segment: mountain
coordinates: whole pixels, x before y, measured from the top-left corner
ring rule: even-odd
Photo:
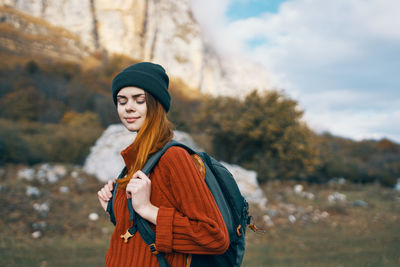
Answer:
[[[61,59],[66,61],[79,62],[86,58],[91,56],[86,47],[81,43],[79,37],[64,28],[55,26],[42,19],[33,17],[10,7],[0,6],[0,49],[3,57],[13,57],[25,58],[34,55],[42,59]],[[7,60],[3,59],[1,63],[8,64]]]
[[[169,1],[149,0],[38,0],[0,0],[2,8],[1,25],[16,26],[9,21],[13,19],[8,15],[4,15],[5,11],[17,13],[10,9],[18,10],[20,16],[26,18],[30,16],[42,25],[44,21],[52,25],[72,34],[68,42],[72,44],[71,50],[81,50],[79,57],[88,53],[123,54],[135,59],[157,62],[164,66],[172,77],[182,79],[188,86],[198,89],[202,92],[214,95],[226,95],[241,96],[254,89],[270,89],[270,84],[267,72],[260,66],[253,62],[237,58],[222,58],[215,49],[204,41],[202,30],[193,15],[188,0],[173,0]],[[13,31],[22,31],[34,38],[40,33],[31,28],[14,27]],[[4,37],[1,29],[2,39],[13,42],[12,36]],[[53,36],[49,37],[58,40],[57,35],[60,31]],[[53,52],[52,48],[40,50]],[[69,49],[68,43],[65,49]]]

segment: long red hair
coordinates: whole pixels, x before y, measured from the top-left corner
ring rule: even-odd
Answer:
[[[132,149],[137,152],[135,157],[127,174],[124,178],[118,179],[117,181],[122,188],[125,188],[127,184],[135,172],[142,169],[150,154],[154,153],[162,148],[168,142],[172,139],[173,135],[172,125],[167,117],[166,112],[160,103],[149,93],[145,92],[147,111],[146,117],[143,125],[138,132],[136,137],[132,145]]]

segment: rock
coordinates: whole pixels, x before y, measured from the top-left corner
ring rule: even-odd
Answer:
[[[99,219],[99,215],[96,213],[90,213],[88,217],[89,217],[89,220],[93,221],[97,221]]]
[[[44,221],[39,221],[41,222],[36,222],[32,224],[32,228],[35,230],[43,230],[47,227],[47,223]]]
[[[398,178],[397,181],[396,185],[394,186],[394,190],[399,191],[400,193],[400,178]]]
[[[35,170],[31,168],[25,168],[23,169],[18,171],[17,176],[18,179],[24,179],[22,180],[32,181],[35,177]]]
[[[41,231],[36,231],[32,233],[32,237],[35,239],[37,239],[41,237],[42,235]]]
[[[26,195],[29,197],[36,197],[40,196],[41,192],[40,191],[37,187],[28,185],[26,191]]]
[[[72,170],[71,175],[73,178],[77,178],[78,176],[78,172],[77,171],[73,171]]]
[[[120,153],[124,149],[134,141],[136,134],[128,131],[122,124],[115,124],[109,126],[103,133],[92,148],[89,155],[86,159],[84,165],[83,170],[90,174],[94,175],[102,181],[105,182],[109,180],[115,179],[124,166],[124,163]],[[188,134],[180,131],[174,131],[174,139],[187,145],[197,150],[201,150],[194,142]]]
[[[293,190],[295,194],[307,199],[312,200],[314,200],[315,197],[313,193],[303,191],[304,189],[304,187],[300,184],[298,184],[293,187]]]
[[[368,207],[368,203],[362,200],[356,200],[350,204],[352,204],[352,206],[361,207]]]
[[[18,3],[9,3],[5,8],[4,1],[0,1],[0,12],[2,27],[2,34],[0,40],[0,47],[11,54],[17,54],[22,57],[35,55],[53,59],[60,59],[75,62],[81,62],[83,58],[89,58],[90,54],[86,46],[82,44],[78,36],[64,27],[56,27],[44,19],[40,18],[40,14],[36,12],[29,12],[30,7],[36,4],[40,4],[39,1],[28,3],[21,5],[22,1]],[[12,5],[16,8],[11,8]]]
[[[332,194],[328,196],[328,202],[331,204],[338,203],[342,203],[346,202],[346,195],[343,194],[338,192],[336,192],[332,193]]]
[[[257,174],[255,171],[247,170],[237,165],[233,165],[223,162],[221,162],[232,174],[235,179],[242,194],[248,202],[257,203],[261,209],[265,209],[265,205],[266,205],[268,201],[258,183],[257,178]]]
[[[90,155],[86,158],[83,170],[90,174],[95,175],[100,181],[105,182],[112,179],[115,179],[124,166],[123,160],[120,154],[121,151],[133,142],[135,134],[130,132],[121,124],[117,124],[115,125],[110,125],[99,138],[91,149]],[[231,165],[226,163],[222,163],[233,175],[243,195],[247,201],[258,204],[261,208],[265,208],[267,200],[257,182],[257,172],[246,170],[236,165]],[[187,145],[199,151],[203,150],[198,147],[188,134],[180,131],[174,131],[174,139]]]
[[[296,217],[293,215],[289,215],[288,218],[289,222],[293,223],[292,224],[296,222]]]
[[[297,194],[298,194],[302,193],[304,188],[301,184],[298,184],[294,186],[293,191]]]
[[[59,189],[60,193],[68,193],[69,192],[69,188],[66,186],[61,186]]]
[[[276,210],[268,209],[267,212],[269,216],[273,217],[277,216],[279,212]]]
[[[66,167],[62,165],[52,165],[48,163],[44,163],[44,164],[39,165],[37,172],[37,178],[42,184],[51,183],[55,183],[62,179],[67,173]]]
[[[274,226],[274,224],[271,218],[269,217],[271,216],[265,215],[263,216],[263,220],[268,227],[270,227]]]
[[[328,212],[324,211],[322,212],[318,209],[317,209],[313,212],[312,216],[312,220],[314,223],[318,223],[320,220],[324,220],[324,219],[328,218],[329,214]]]
[[[55,173],[58,177],[62,178],[67,175],[67,170],[65,166],[60,164],[57,164],[53,166],[53,169]]]
[[[90,174],[95,175],[99,180],[104,182],[115,179],[124,166],[123,160],[120,154],[120,152],[134,141],[136,134],[129,131],[121,124],[115,124],[109,126],[103,133],[92,148],[89,155],[86,159],[84,165],[83,170]]]
[[[304,197],[310,200],[314,200],[315,199],[315,195],[312,193],[308,192],[304,192]]]
[[[157,0],[96,1],[90,0],[73,1],[63,0],[40,0],[20,1],[0,0],[1,5],[6,5],[49,23],[60,28],[49,37],[49,27],[28,26],[15,28],[20,31],[25,31],[32,36],[47,36],[64,45],[55,45],[49,42],[45,45],[34,44],[40,48],[34,50],[38,53],[63,54],[74,60],[90,52],[98,51],[110,54],[120,54],[127,55],[135,59],[157,62],[164,66],[169,74],[184,81],[187,85],[208,94],[241,96],[255,89],[264,90],[272,87],[268,74],[264,67],[248,59],[237,56],[218,54],[212,46],[204,41],[206,39],[199,24],[195,19],[188,0],[161,1]],[[59,35],[66,28],[70,34]],[[68,51],[63,51],[61,47],[68,47]],[[19,47],[17,42],[13,47]]]
[[[50,205],[46,202],[45,202],[41,204],[37,203],[34,203],[33,206],[34,210],[38,212],[39,214],[43,216],[47,216],[48,213],[50,209]]]
[[[48,163],[44,163],[39,166],[37,173],[37,177],[39,181],[43,184],[47,183],[48,182],[53,183],[57,181],[58,181],[57,175],[56,174]]]
[[[327,211],[323,211],[321,214],[321,217],[324,218],[324,219],[329,217],[329,213]]]

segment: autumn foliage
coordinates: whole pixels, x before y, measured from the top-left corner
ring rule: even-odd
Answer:
[[[218,159],[257,171],[260,183],[276,179],[285,180],[295,180],[322,183],[336,177],[342,177],[357,183],[379,182],[385,185],[392,186],[400,175],[400,145],[386,139],[377,141],[369,140],[359,142],[326,134],[319,135],[310,130],[302,119],[303,113],[296,101],[279,92],[273,91],[262,93],[255,91],[241,98],[204,96],[192,88],[187,87],[183,81],[171,77],[170,91],[172,95],[172,104],[168,117],[175,125],[177,129],[189,132],[201,146]],[[0,164],[11,163],[66,162],[82,164],[92,145],[108,125],[119,122],[111,96],[111,80],[117,71],[136,61],[123,56],[98,57],[102,64],[88,66],[65,62],[41,62],[34,59],[20,60],[13,65],[11,61],[0,69]]]

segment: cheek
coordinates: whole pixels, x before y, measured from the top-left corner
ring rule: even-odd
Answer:
[[[140,108],[140,114],[144,119],[146,117],[147,113],[147,106],[146,105],[142,105]]]
[[[117,112],[120,119],[122,120],[122,119],[124,115],[124,108],[122,106],[118,105],[117,108]]]

